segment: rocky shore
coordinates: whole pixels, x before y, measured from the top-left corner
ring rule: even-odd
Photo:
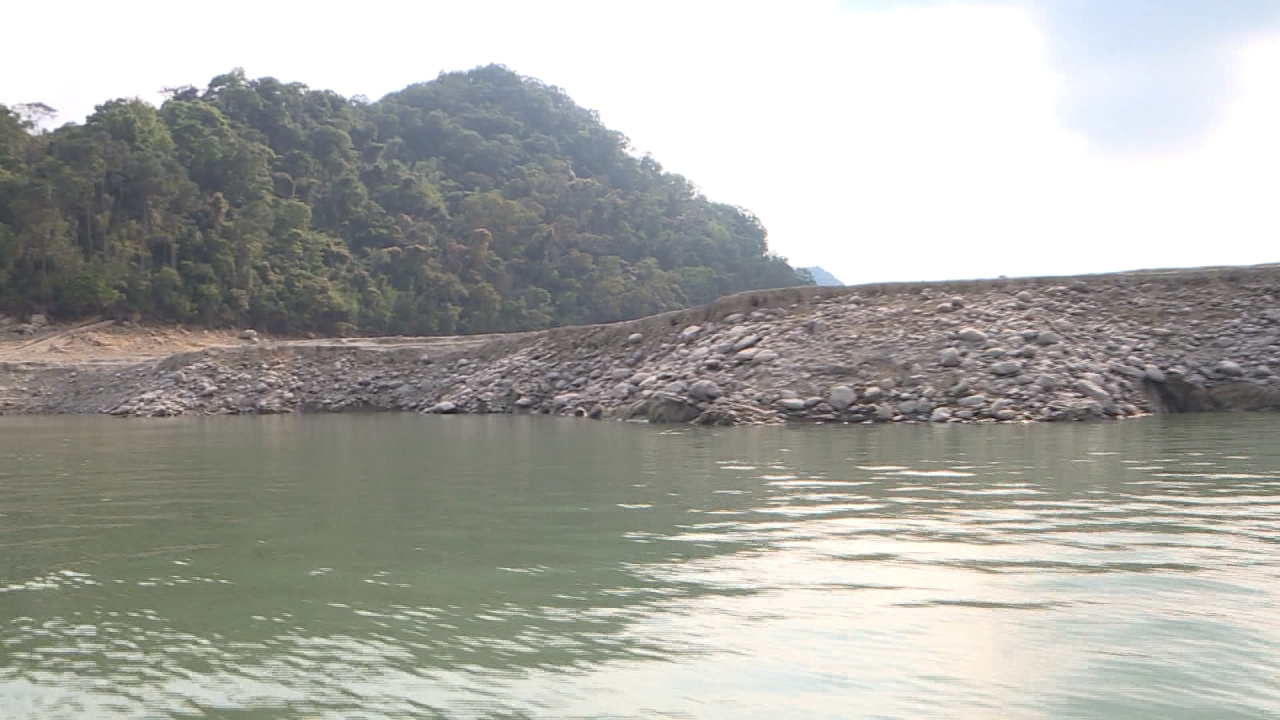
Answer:
[[[143,363],[54,364],[0,359],[0,413],[104,413],[121,416],[414,410],[429,413],[535,413],[702,424],[809,422],[1017,422],[1122,418],[1164,412],[1280,409],[1280,265],[1046,278],[784,289],[741,294],[701,307],[618,324],[493,336],[271,342],[246,332],[238,345],[211,347]]]

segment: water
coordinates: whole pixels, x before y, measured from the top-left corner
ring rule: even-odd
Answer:
[[[1280,718],[1280,419],[1274,416],[1175,417],[1093,425],[697,429],[535,418],[396,415],[185,419],[144,421],[74,418],[0,419],[0,717],[848,718]]]

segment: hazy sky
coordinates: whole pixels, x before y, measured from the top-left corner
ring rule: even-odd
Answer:
[[[160,87],[206,82],[231,68],[372,98],[447,71],[495,62],[562,88],[669,168],[690,178],[711,198],[744,206],[763,218],[773,249],[799,265],[821,265],[846,282],[1102,272],[1123,269],[1280,261],[1280,8],[1278,0],[859,0],[804,2],[367,2],[322,11],[319,4],[226,1],[206,4],[121,2],[20,3],[6,9],[6,67],[0,79],[0,103],[43,101],[60,110],[60,121],[80,120],[104,99],[135,95],[158,103]]]

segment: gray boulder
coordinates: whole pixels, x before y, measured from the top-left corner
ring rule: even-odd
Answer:
[[[1075,390],[1085,396],[1099,402],[1109,402],[1111,399],[1110,393],[1095,383],[1084,379],[1076,381],[1074,385]]]
[[[1222,375],[1230,377],[1239,377],[1243,376],[1244,372],[1243,368],[1237,363],[1229,360],[1225,360],[1217,364],[1215,370]]]
[[[696,382],[689,388],[688,392],[689,396],[698,400],[708,401],[713,400],[721,396],[722,392],[720,387],[713,381],[704,379]]]
[[[838,411],[842,412],[846,410],[856,401],[857,397],[856,393],[852,388],[842,385],[832,387],[828,393],[827,400],[828,404]]]
[[[1015,361],[1003,361],[993,364],[991,368],[992,373],[999,376],[1011,376],[1019,374],[1022,369],[1022,363]]]

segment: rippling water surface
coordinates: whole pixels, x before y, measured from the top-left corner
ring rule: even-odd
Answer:
[[[746,428],[711,430],[534,418],[401,416],[188,419],[127,422],[93,418],[0,419],[0,718],[98,717],[913,718],[1280,718],[1280,419],[1273,416],[1176,417],[1093,425]]]

